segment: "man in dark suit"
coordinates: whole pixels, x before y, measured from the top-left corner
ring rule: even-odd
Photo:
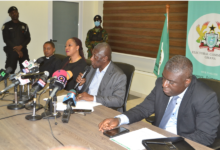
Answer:
[[[219,110],[218,112],[219,106],[217,99],[216,93],[212,91],[209,87],[197,80],[195,76],[192,75],[192,71],[193,69],[191,61],[187,58],[183,56],[177,55],[170,59],[165,66],[163,73],[163,77],[156,80],[156,84],[154,88],[151,93],[147,96],[143,102],[125,113],[114,118],[106,119],[99,124],[99,131],[108,130],[123,124],[133,123],[141,120],[148,117],[155,112],[155,120],[154,125],[171,132],[205,145],[209,145],[213,143],[216,136],[217,130],[220,121]]]
[[[80,90],[81,94],[78,94],[77,98],[75,99],[79,100],[94,101],[100,103],[105,106],[112,108],[116,108],[117,110],[122,112],[122,106],[124,102],[124,98],[126,89],[126,83],[127,81],[126,76],[121,69],[114,64],[111,60],[111,48],[108,43],[103,42],[96,45],[92,53],[91,62],[92,63],[90,71],[86,77],[82,79],[82,73],[80,73],[76,80],[80,85]]]

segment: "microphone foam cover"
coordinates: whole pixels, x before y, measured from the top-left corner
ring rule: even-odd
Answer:
[[[67,72],[64,70],[58,70],[54,72],[52,76],[52,77],[55,76],[59,77],[61,75],[67,77]],[[67,80],[68,80],[68,79],[67,78]]]
[[[10,73],[13,69],[10,67],[9,67],[6,69],[6,73]]]
[[[73,75],[74,74],[70,71],[67,71],[67,80],[69,80]]]
[[[72,89],[67,93],[74,93],[76,96],[76,91],[73,89]]]
[[[36,62],[37,63],[39,64],[43,62],[45,60],[43,59],[45,58],[41,57],[37,59]]]
[[[48,71],[44,71],[44,74],[48,77],[49,76],[49,72]]]

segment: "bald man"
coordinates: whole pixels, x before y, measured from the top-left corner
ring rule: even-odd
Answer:
[[[91,69],[86,78],[82,79],[82,73],[79,74],[76,80],[80,84],[79,88],[80,92],[77,97],[77,101],[82,100],[90,101],[94,101],[100,103],[105,106],[115,109],[121,112],[122,112],[122,106],[124,102],[124,98],[126,89],[126,83],[127,81],[126,76],[121,69],[116,66],[111,60],[111,48],[108,43],[103,42],[96,45],[92,53],[91,61],[92,65],[91,64]]]

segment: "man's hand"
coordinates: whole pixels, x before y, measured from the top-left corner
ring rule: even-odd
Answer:
[[[79,94],[78,94],[76,98],[76,101],[83,100],[89,101],[93,101],[94,99],[94,97],[93,96],[88,94],[89,93],[84,92]]]
[[[110,130],[118,126],[119,124],[119,118],[109,118],[104,120],[100,123],[99,123],[98,127],[99,125],[99,131],[103,131],[102,132],[105,130]]]
[[[19,58],[22,58],[23,56],[23,52],[21,51],[18,52],[17,50],[17,52],[19,56]]]
[[[17,46],[13,47],[13,50],[17,52],[20,51],[22,51],[20,50],[24,47],[21,45],[19,46]]]
[[[80,73],[79,74],[76,80],[77,83],[80,83],[79,86],[83,85],[86,81],[86,79],[81,77],[83,76],[82,75],[84,74]]]

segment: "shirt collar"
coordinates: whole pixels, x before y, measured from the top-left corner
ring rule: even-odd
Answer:
[[[186,90],[187,92],[188,86],[183,92],[178,95],[178,97],[182,99],[185,94]]]
[[[111,62],[111,60],[108,65],[100,72],[99,69],[98,67],[96,71],[97,72],[98,72],[102,73],[101,72],[105,73],[107,70]]]
[[[51,57],[54,55],[54,54],[49,57],[46,57],[46,59],[51,59],[49,58]]]

